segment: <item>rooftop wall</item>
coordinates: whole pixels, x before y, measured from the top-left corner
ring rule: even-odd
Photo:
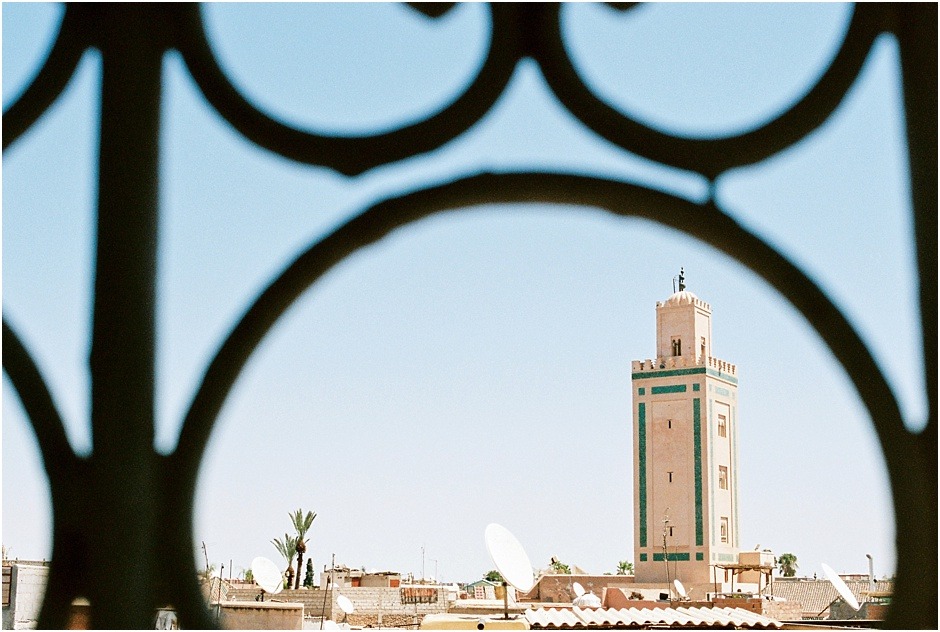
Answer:
[[[304,616],[320,617],[322,611],[324,618],[339,621],[343,619],[344,614],[337,604],[337,598],[341,595],[346,596],[354,606],[354,613],[348,617],[348,623],[355,625],[373,625],[379,622],[379,614],[385,626],[398,619],[393,615],[401,615],[407,619],[406,623],[413,623],[414,615],[419,619],[426,614],[447,612],[446,592],[443,587],[436,586],[396,587],[348,587],[327,591],[316,589],[285,590],[275,596],[267,595],[265,600],[304,604]],[[258,586],[232,589],[231,598],[241,601],[252,601],[260,592]],[[408,592],[409,588],[419,588],[424,591],[420,595]],[[408,603],[408,596],[417,596],[419,603]]]
[[[298,630],[303,629],[304,604],[294,603],[260,602],[252,601],[248,602],[221,602],[221,628],[226,629],[273,630]]]

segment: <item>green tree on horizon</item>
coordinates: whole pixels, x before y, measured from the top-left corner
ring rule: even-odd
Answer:
[[[796,555],[792,553],[782,553],[777,559],[778,567],[783,577],[794,577],[798,568],[797,559]]]
[[[623,561],[618,562],[616,574],[619,575],[634,575],[634,567],[633,563],[625,560],[621,560]]]
[[[564,563],[559,560],[553,558],[550,565],[551,570],[556,574],[571,574],[570,566]]]
[[[302,509],[299,509],[289,515],[296,533],[295,547],[297,558],[297,568],[294,583],[294,588],[298,589],[300,585],[301,572],[303,567],[303,557],[306,550],[306,534],[310,528],[317,514],[311,511],[303,514]]]
[[[485,580],[497,583],[503,583],[504,579],[498,570],[493,569],[486,573],[483,578]]]
[[[303,587],[308,588],[312,588],[314,584],[314,576],[313,561],[311,557],[307,559],[305,575],[303,582]]]

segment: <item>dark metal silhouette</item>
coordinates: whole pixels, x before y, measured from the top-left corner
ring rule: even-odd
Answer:
[[[80,595],[89,598],[95,628],[149,628],[157,605],[174,604],[185,628],[215,627],[197,585],[192,528],[196,475],[214,422],[235,380],[257,345],[298,296],[335,264],[398,227],[431,215],[485,203],[534,202],[591,206],[625,217],[642,217],[687,233],[739,260],[776,289],[802,313],[844,367],[870,416],[887,464],[895,508],[898,558],[896,591],[887,626],[897,628],[937,627],[937,363],[933,353],[937,339],[937,6],[858,4],[842,45],[826,71],[796,104],[753,130],[719,139],[689,139],[654,130],[611,108],[586,85],[566,52],[560,28],[559,4],[492,4],[491,48],[477,76],[453,102],[422,121],[386,133],[362,137],[323,136],[296,129],[261,112],[237,90],[215,60],[197,5],[69,4],[52,50],[34,81],[3,115],[3,150],[17,141],[59,97],[85,49],[99,48],[103,61],[91,380],[93,455],[83,459],[72,452],[47,386],[27,350],[8,323],[3,323],[3,364],[32,424],[50,483],[53,512],[53,555],[39,628],[65,628],[72,599]],[[713,182],[728,169],[761,161],[795,144],[827,121],[855,82],[877,35],[892,32],[900,45],[907,133],[929,420],[919,434],[905,429],[893,390],[849,320],[805,273],[773,247],[735,222],[714,199],[697,204],[642,186],[607,179],[552,173],[475,174],[377,202],[316,243],[287,266],[251,304],[208,365],[187,412],[177,449],[167,457],[154,452],[155,260],[157,241],[161,63],[165,51],[178,50],[207,101],[247,140],[288,158],[350,175],[433,150],[463,133],[490,111],[521,59],[535,59],[555,96],[582,123],[613,144],[646,158],[701,174]],[[414,7],[432,19],[447,12],[452,5],[435,2]]]

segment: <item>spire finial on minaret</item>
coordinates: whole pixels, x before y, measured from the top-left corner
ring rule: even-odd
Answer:
[[[680,272],[678,278],[678,290],[681,292],[685,290],[685,285],[684,268],[680,266]]]

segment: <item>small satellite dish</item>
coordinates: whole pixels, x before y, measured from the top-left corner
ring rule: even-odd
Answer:
[[[498,571],[507,582],[521,592],[528,592],[534,585],[533,569],[530,561],[523,547],[513,535],[504,527],[495,523],[491,523],[485,529],[485,541],[487,550]]]
[[[344,595],[339,595],[337,598],[337,604],[340,609],[347,615],[353,613],[355,608],[351,601]]]
[[[252,561],[250,565],[255,582],[266,592],[273,594],[277,594],[281,592],[284,580],[281,572],[275,564],[267,558],[263,557],[256,557]]]
[[[688,595],[686,591],[684,586],[679,579],[675,579],[674,582],[675,589],[677,594],[680,599],[688,599]]]
[[[572,586],[573,591],[576,597],[580,597],[584,595],[585,591],[582,585],[578,582],[574,582]]]
[[[856,598],[845,583],[831,567],[824,563],[821,565],[824,573],[833,586],[839,594],[853,610],[858,611],[861,607]]]

